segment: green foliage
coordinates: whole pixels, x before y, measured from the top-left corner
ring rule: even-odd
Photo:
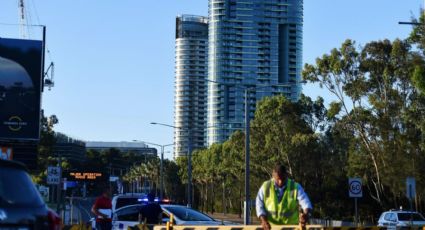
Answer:
[[[137,163],[130,168],[127,173],[123,176],[123,180],[128,183],[139,181],[142,185],[146,181],[150,186],[149,191],[154,191],[159,195],[160,183],[160,159],[156,157],[155,158],[151,158],[146,161],[144,161]],[[181,169],[178,164],[178,163],[165,159],[163,163],[164,171],[164,196],[171,199],[176,202],[182,202],[184,198],[184,189],[181,178],[179,174],[179,169]]]
[[[328,113],[328,118],[333,118],[338,114],[338,119],[333,129],[336,130],[349,140],[347,164],[347,176],[362,176],[366,182],[369,197],[376,201],[375,206],[384,209],[397,207],[403,201],[404,181],[407,176],[419,174],[415,166],[419,161],[423,153],[420,148],[417,138],[422,135],[418,121],[423,120],[423,111],[417,110],[413,113],[411,109],[418,106],[422,107],[422,103],[417,100],[418,96],[415,86],[419,88],[423,73],[423,62],[418,60],[418,55],[407,41],[397,40],[392,42],[388,40],[370,42],[358,51],[354,42],[348,40],[338,49],[333,49],[330,54],[316,60],[316,65],[306,65],[302,76],[310,82],[317,83],[325,87],[338,99],[331,104]],[[415,116],[416,120],[408,117]]]
[[[416,66],[412,78],[413,83],[414,83],[419,90],[423,93],[425,92],[425,71],[423,66]]]
[[[329,107],[328,111],[326,115],[327,115],[328,119],[335,119],[338,114],[340,113],[342,106],[342,104],[337,102],[332,102],[329,106]]]
[[[45,184],[47,175],[47,169],[48,165],[56,165],[58,160],[54,154],[54,146],[56,142],[55,133],[53,129],[55,125],[59,122],[57,117],[54,114],[49,117],[45,117],[43,113],[41,118],[40,129],[40,141],[38,145],[37,164],[36,170],[30,172],[33,181],[37,184]],[[65,166],[69,166],[67,162],[63,162]]]
[[[258,103],[254,118],[251,122],[250,140],[251,144],[251,191],[256,191],[264,180],[270,179],[272,166],[278,162],[287,165],[290,176],[303,185],[314,204],[315,215],[328,218],[352,220],[352,202],[347,195],[347,177],[362,177],[365,185],[362,202],[363,218],[372,216],[368,221],[375,221],[380,211],[407,205],[404,193],[406,176],[414,176],[417,180],[417,207],[422,208],[424,204],[425,187],[425,153],[425,98],[424,91],[425,50],[424,27],[417,27],[408,40],[386,40],[369,42],[362,47],[357,47],[355,41],[347,40],[339,47],[317,59],[314,65],[306,64],[303,71],[303,78],[309,82],[318,83],[337,98],[326,109],[322,97],[314,101],[303,95],[298,102],[291,102],[282,96],[268,97]],[[214,145],[207,149],[198,151],[194,161],[194,182],[202,194],[200,205],[202,209],[211,211],[221,207],[228,207],[227,211],[240,212],[243,199],[245,138],[244,133],[237,131],[223,145]],[[213,195],[221,186],[225,199]],[[256,193],[251,192],[253,200]]]

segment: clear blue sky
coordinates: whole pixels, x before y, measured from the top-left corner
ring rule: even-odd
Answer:
[[[174,56],[175,16],[181,14],[208,15],[208,0],[128,0],[124,1],[86,0],[26,0],[32,24],[38,24],[37,14],[41,24],[47,25],[47,39],[52,58],[56,65],[55,86],[52,90],[44,92],[42,105],[47,115],[56,114],[60,120],[56,130],[84,140],[103,141],[123,141],[142,140],[162,144],[173,143],[173,129],[165,127],[150,125],[151,121],[173,124],[174,70]],[[410,26],[398,25],[398,21],[408,21],[412,15],[417,16],[424,0],[304,0],[304,63],[311,63],[319,56],[338,46],[348,37],[362,45],[371,40],[405,38],[411,30]],[[18,23],[17,0],[0,0],[0,23]],[[330,103],[330,96],[316,86],[306,85],[303,92],[314,98],[321,94]],[[0,25],[0,37],[17,37],[19,30],[17,26]],[[41,33],[34,30],[34,38],[39,38]]]

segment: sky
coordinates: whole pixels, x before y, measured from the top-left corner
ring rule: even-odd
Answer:
[[[124,1],[112,0],[26,0],[26,8],[30,24],[41,24],[47,26],[47,46],[50,51],[46,61],[46,69],[51,60],[55,63],[54,87],[50,90],[45,89],[42,98],[42,107],[47,115],[55,114],[60,119],[54,130],[85,141],[145,141],[163,145],[173,143],[173,128],[149,124],[153,122],[173,125],[175,31],[175,17],[181,14],[208,15],[208,0],[128,0]],[[359,46],[374,40],[406,38],[411,30],[410,26],[397,24],[401,21],[409,21],[412,16],[418,16],[420,7],[425,3],[421,0],[304,0],[303,63],[314,63],[316,58],[341,45],[344,40],[348,38],[355,40]],[[19,37],[19,26],[6,24],[18,24],[19,18],[17,0],[0,0],[0,37],[15,38]],[[303,93],[315,99],[318,95],[324,97],[326,103],[330,103],[333,97],[316,85],[305,84]],[[41,31],[39,27],[31,27],[29,35],[33,39],[41,39]],[[165,157],[171,158],[172,154],[169,147]]]

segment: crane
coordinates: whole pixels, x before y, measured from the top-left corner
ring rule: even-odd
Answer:
[[[28,36],[26,29],[26,17],[25,8],[25,4],[24,0],[19,0],[18,5],[19,16],[20,34],[21,38],[27,38]]]
[[[25,39],[29,38],[27,31],[28,23],[27,16],[25,8],[26,4],[25,5],[25,0],[18,0],[19,21],[20,38]],[[50,90],[54,85],[54,62],[51,62],[47,69],[44,73],[43,76],[43,81],[44,79],[43,85],[49,89]],[[45,26],[43,26],[43,43],[45,47]],[[48,55],[51,52],[47,49]],[[45,59],[43,55],[43,65]],[[37,18],[38,20],[38,15]]]

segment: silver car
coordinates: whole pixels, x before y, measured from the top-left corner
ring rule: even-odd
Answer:
[[[425,219],[420,213],[416,212],[400,210],[392,210],[382,213],[378,221],[378,226],[387,227],[387,229],[400,229],[405,228],[416,227],[425,226]]]

